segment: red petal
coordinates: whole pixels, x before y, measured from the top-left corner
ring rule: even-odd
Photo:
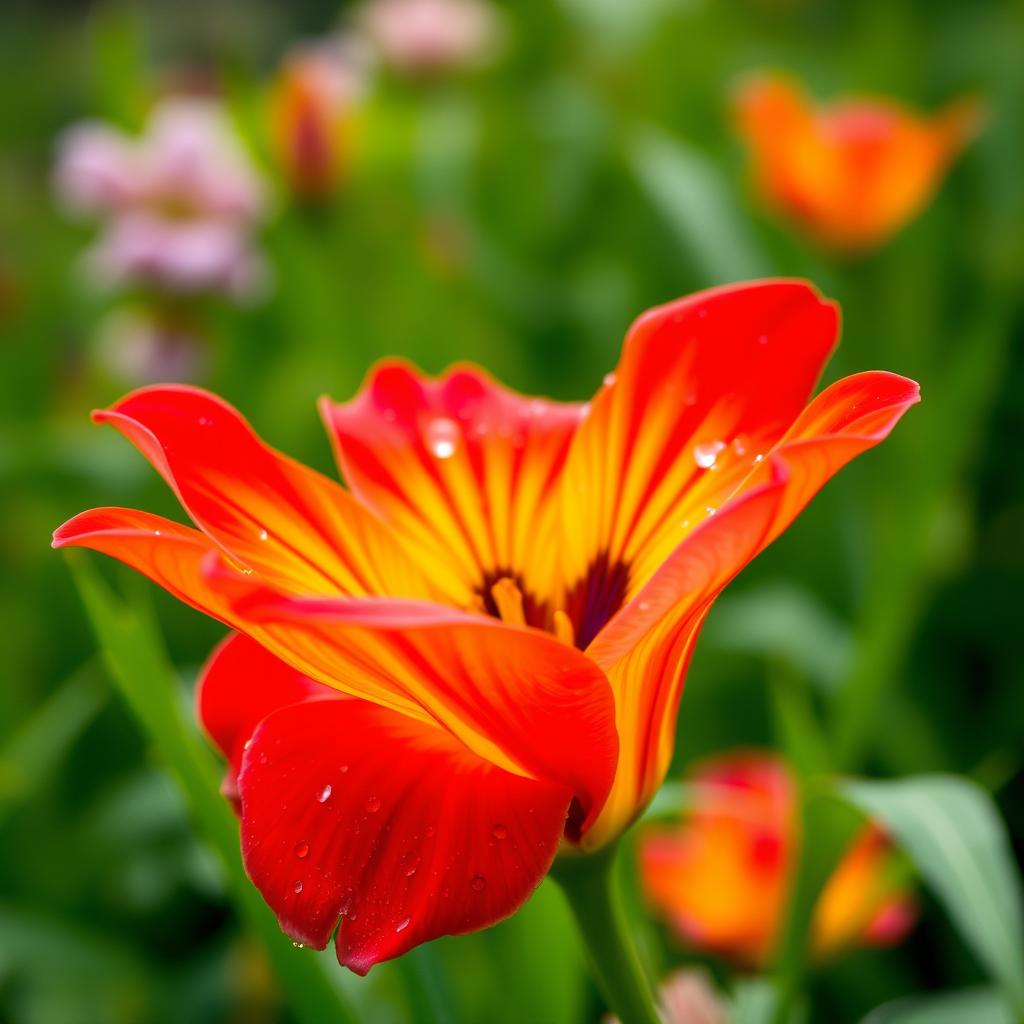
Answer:
[[[274,712],[259,725],[244,758],[241,779],[243,857],[249,874],[293,940],[323,949],[340,919],[336,942],[339,961],[358,973],[435,937],[480,929],[516,911],[543,878],[557,850],[571,794],[565,787],[512,775],[473,755],[446,731],[358,700],[298,704]]]
[[[539,631],[510,627],[496,620],[423,603],[365,599],[289,599],[269,592],[241,601],[236,611],[265,643],[296,667],[345,691],[448,729],[476,754],[507,770],[557,782],[572,789],[589,821],[603,804],[615,772],[618,750],[612,694],[602,671],[584,654]]]
[[[778,441],[800,413],[837,338],[838,311],[809,285],[798,281],[766,281],[726,287],[699,293],[647,312],[631,326],[617,372],[592,403],[592,410],[576,434],[565,468],[563,535],[567,588],[569,592],[598,565],[624,566],[628,572],[629,594],[633,596],[687,533],[720,506],[755,464],[755,459]],[[577,619],[588,619],[586,610],[577,612]]]
[[[517,577],[527,595],[547,597],[553,589],[554,545],[550,543],[555,526],[554,486],[583,407],[521,396],[498,385],[477,369],[454,369],[439,380],[428,380],[406,365],[390,362],[378,366],[357,398],[345,404],[322,402],[322,413],[334,440],[342,473],[354,492],[437,563],[438,571],[456,574],[464,586],[476,591],[503,574]]]
[[[507,769],[569,785],[588,815],[597,813],[610,787],[618,752],[612,695],[604,674],[587,656],[538,631],[514,629],[495,620],[431,604],[377,599],[292,599],[256,583],[255,579],[225,565],[214,545],[201,533],[149,514],[122,509],[102,509],[82,514],[58,529],[54,543],[87,546],[118,558],[152,578],[180,598],[246,634],[297,671],[335,689],[400,711],[422,721],[443,725],[478,754]]]
[[[132,441],[169,483],[195,522],[236,562],[260,574],[284,589],[305,594],[385,594],[426,597],[436,592],[413,567],[383,525],[338,484],[264,445],[237,411],[212,394],[185,385],[144,388],[125,397],[111,409],[94,413],[96,422],[110,422]]]
[[[147,512],[113,507],[86,510],[63,524],[53,534],[53,548],[80,546],[112,556],[141,572],[180,600],[221,621],[230,622],[231,613],[224,595],[207,577],[203,567],[211,560],[219,558],[219,549],[201,532]]]
[[[853,457],[883,440],[906,410],[920,399],[916,384],[892,373],[870,372],[847,378],[827,389],[806,408],[767,460],[748,475],[725,506],[674,550],[648,582],[608,624],[586,651],[605,670],[616,694],[623,765],[613,791],[588,841],[596,844],[613,834],[650,798],[664,776],[672,752],[676,712],[689,656],[710,605],[730,579],[784,530],[825,482]]]
[[[195,696],[197,716],[205,731],[224,754],[229,763],[222,790],[227,797],[237,801],[237,779],[245,746],[259,722],[270,713],[282,707],[310,699],[341,699],[339,692],[314,681],[291,668],[251,639],[241,634],[230,634],[215,649],[200,673]]]

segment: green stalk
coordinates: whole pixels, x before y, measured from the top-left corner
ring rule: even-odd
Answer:
[[[591,855],[566,858],[556,863],[551,874],[563,891],[581,936],[592,971],[609,1007],[623,1024],[661,1024],[654,997],[629,931],[615,879],[616,843]]]

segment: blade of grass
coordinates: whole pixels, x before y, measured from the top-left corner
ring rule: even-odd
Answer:
[[[95,662],[90,661],[80,667],[7,738],[0,750],[0,827],[12,811],[46,783],[72,744],[93,719],[105,702],[107,694],[99,685],[99,670]]]
[[[134,601],[130,606],[117,599],[86,559],[71,552],[68,557],[75,581],[101,649],[102,658],[122,697],[126,700],[183,793],[199,830],[214,849],[223,867],[228,888],[241,917],[261,943],[294,1015],[304,1024],[355,1024],[356,1016],[331,983],[319,958],[293,950],[272,914],[246,876],[240,859],[238,825],[227,803],[219,794],[220,768],[189,719],[182,689],[166,654],[151,615],[144,611],[144,603]]]

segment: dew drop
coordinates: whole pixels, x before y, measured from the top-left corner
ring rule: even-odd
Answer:
[[[471,888],[476,892],[482,892],[486,887],[486,879],[481,875],[478,874],[473,876],[470,882]]]
[[[309,843],[303,841],[296,844],[294,849],[296,856],[300,859],[305,859],[309,853]]]
[[[252,744],[252,738],[246,740],[243,746],[243,750],[249,750]]]
[[[588,416],[591,410],[591,402],[586,402],[581,405],[579,411],[581,417],[585,417]]]
[[[318,802],[322,804],[326,802],[330,797],[332,793],[332,786],[327,783],[317,795]]]
[[[154,530],[154,536],[159,536],[161,535],[161,531],[158,529]]]
[[[455,454],[459,437],[459,429],[456,423],[450,419],[441,418],[434,421],[427,430],[427,444],[431,452],[439,459],[448,459]]]
[[[708,506],[705,510],[708,516],[712,516],[716,514],[717,510],[714,506]]]
[[[260,764],[265,766],[268,762],[268,755],[265,753],[261,753],[258,759]]]
[[[420,863],[420,858],[418,854],[410,853],[403,859],[402,866],[402,870],[405,877],[410,878],[415,875]]]
[[[699,467],[705,469],[710,469],[714,467],[718,457],[725,447],[725,443],[719,440],[715,440],[709,442],[696,444],[693,449],[694,459]]]
[[[742,456],[746,454],[748,450],[748,440],[745,435],[740,434],[733,439],[731,446],[737,455]]]
[[[303,890],[303,882],[296,880],[293,885],[293,890],[295,894],[300,894]]]
[[[259,535],[259,539],[262,541],[266,541],[268,538],[268,533],[266,529],[261,529]]]
[[[343,897],[339,905],[338,910],[339,916],[344,917],[348,917],[352,911],[353,905],[353,896],[351,892],[347,892]]]
[[[410,923],[410,917],[405,917],[396,925],[395,929],[396,933],[399,933],[406,929]]]
[[[689,528],[691,524],[689,519],[684,519],[680,524],[682,528]]]
[[[376,813],[380,810],[381,804],[379,797],[375,796],[370,796],[365,803],[365,808],[368,813]]]
[[[529,405],[529,414],[538,418],[544,415],[547,411],[548,407],[548,403],[541,399],[533,399]]]
[[[504,840],[508,838],[509,833],[508,829],[505,825],[498,823],[492,828],[492,834],[496,840]]]
[[[203,427],[207,427],[212,424],[212,420],[209,417],[203,416],[198,418],[198,424]]]
[[[650,602],[646,601],[640,601],[637,606],[639,611],[644,612],[650,609]]]
[[[436,831],[434,826],[427,826],[424,833],[427,838],[430,838],[434,836]]]
[[[616,373],[612,372],[605,375],[603,379],[603,383],[606,387],[610,387],[615,384],[617,378]]]
[[[759,463],[763,460],[764,456],[761,452],[755,455],[754,462]]]
[[[338,769],[341,774],[346,774],[349,770],[349,766],[347,765],[341,765]]]
[[[294,941],[292,943],[293,948],[297,949],[301,949],[305,948],[303,943]]]
[[[246,576],[251,576],[253,573],[253,569],[249,567],[246,567],[241,569],[242,574]]]

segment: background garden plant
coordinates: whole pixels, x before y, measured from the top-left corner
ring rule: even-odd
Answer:
[[[1018,869],[1021,699],[1019,690],[1021,294],[1024,260],[1023,12],[1010,3],[636,3],[567,0],[495,6],[481,52],[413,68],[374,49],[367,11],[325,4],[9,5],[0,16],[0,176],[0,472],[3,476],[5,685],[0,692],[0,932],[0,1016],[16,1021],[153,1020],[594,1021],[603,1008],[559,894],[546,882],[518,916],[484,933],[430,943],[360,979],[347,977],[330,957],[293,949],[240,871],[232,812],[217,792],[222,765],[195,730],[187,703],[199,667],[221,630],[97,560],[68,559],[81,599],[48,539],[52,526],[82,508],[111,502],[175,515],[172,501],[142,466],[85,419],[140,381],[188,376],[235,402],[274,445],[326,471],[331,459],[309,405],[319,394],[353,395],[371,362],[402,355],[437,373],[454,359],[472,359],[521,390],[567,400],[596,391],[637,311],[703,287],[758,276],[804,276],[843,305],[843,342],[823,384],[859,369],[883,366],[920,381],[925,401],[884,445],[835,480],[790,533],[743,573],[711,614],[688,677],[670,782],[648,811],[658,829],[688,813],[687,770],[703,758],[742,745],[775,748],[794,771],[804,844],[776,946],[754,972],[682,945],[647,914],[629,844],[619,868],[628,919],[647,968],[657,980],[697,961],[708,965],[722,1011],[740,1020],[923,1020],[1010,1021],[1024,1006]],[[247,304],[200,290],[167,298],[133,282],[102,291],[78,269],[97,227],[68,215],[52,189],[60,138],[76,123],[99,120],[137,138],[161,101],[196,96],[219,103],[269,192],[254,238],[268,265],[267,286]],[[757,191],[734,117],[738,83],[774,70],[800,81],[815,99],[871,94],[924,113],[976,96],[986,114],[921,209],[855,255],[823,244]],[[919,902],[919,923],[899,946],[819,959],[807,946],[818,893],[867,816],[885,828]],[[304,169],[281,95],[296,53],[343,53],[359,89],[328,84],[303,109],[321,118],[327,161]],[[178,364],[153,343],[125,354],[109,324],[150,323],[155,311],[203,357]]]

